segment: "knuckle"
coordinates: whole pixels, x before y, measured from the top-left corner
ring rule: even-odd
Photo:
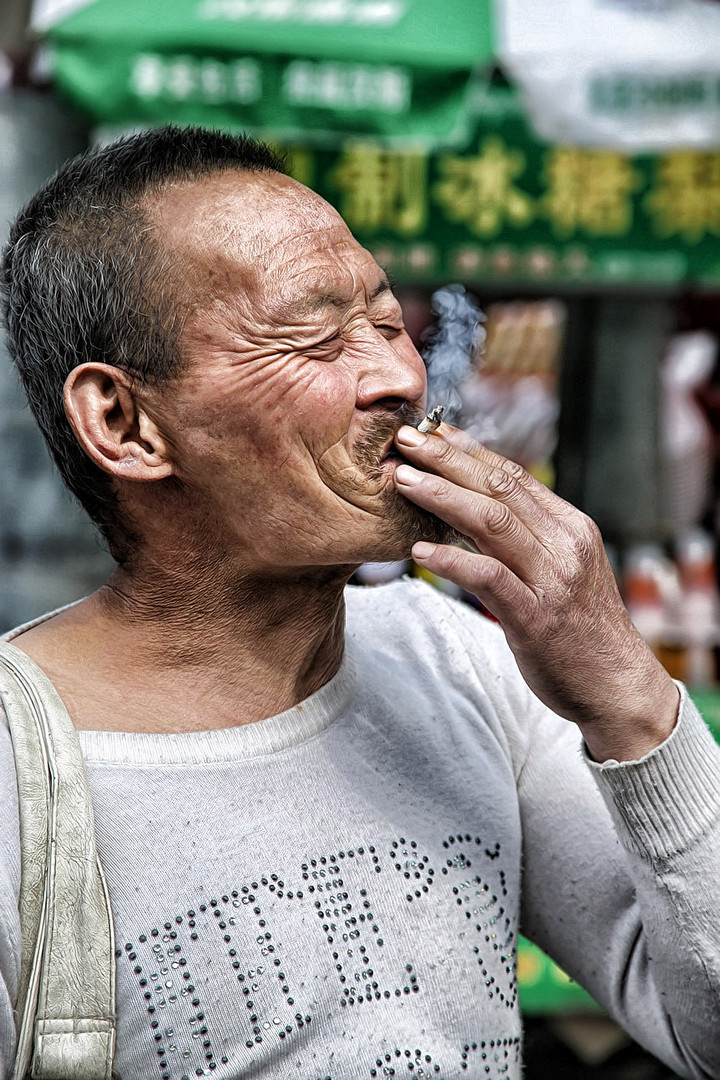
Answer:
[[[441,478],[428,473],[428,478],[424,481],[426,493],[432,498],[438,500],[446,500],[448,493],[448,484]]]
[[[447,546],[443,551],[443,555],[445,567],[452,570],[459,568],[464,561],[464,554],[457,546]]]
[[[466,564],[466,554],[454,545],[444,545],[437,548],[435,557],[437,569],[443,576],[464,575]]]
[[[523,483],[527,480],[529,475],[523,466],[511,459],[507,459],[504,465],[504,471],[510,475],[517,483]]]
[[[581,514],[580,517],[576,541],[576,549],[578,553],[586,561],[594,557],[602,545],[602,539],[599,528],[593,520],[585,514]]]
[[[511,496],[517,489],[518,485],[518,481],[505,467],[495,467],[489,473],[486,480],[486,487],[489,494],[494,497],[498,498]]]
[[[504,503],[492,501],[489,505],[486,516],[486,527],[489,533],[497,535],[506,534],[511,531],[514,519],[512,512]]]
[[[590,578],[598,565],[603,544],[600,531],[593,520],[581,513],[577,520],[569,543],[566,548],[566,557],[563,562],[562,577],[568,595],[571,595],[583,586]]]
[[[595,546],[602,545],[602,538],[600,530],[595,521],[587,515],[583,514],[583,523],[585,530],[590,542]]]
[[[504,573],[504,566],[495,560],[487,560],[483,569],[483,577],[485,586],[491,591],[497,590],[501,583]]]
[[[453,462],[457,455],[456,449],[449,443],[443,439],[435,439],[430,443],[433,447],[435,458],[442,463],[449,463]]]

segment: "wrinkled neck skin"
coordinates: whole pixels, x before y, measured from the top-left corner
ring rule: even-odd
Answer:
[[[320,688],[337,672],[343,656],[345,610],[342,589],[355,566],[282,570],[249,568],[194,533],[192,544],[180,526],[171,544],[147,546],[131,565],[117,569],[104,587],[84,600],[16,638],[14,643],[30,655],[52,679],[76,726],[81,729],[160,733],[209,730],[251,723],[286,711]]]
[[[139,677],[177,684],[188,681],[197,687],[199,699],[217,704],[226,722],[208,716],[206,723],[216,726],[252,722],[292,707],[325,684],[336,673],[343,656],[345,614],[343,588],[354,567],[314,568],[288,574],[239,572],[221,560],[193,557],[183,561],[176,550],[169,559],[142,559],[130,570],[119,568],[95,597],[97,616],[111,626],[116,648]]]

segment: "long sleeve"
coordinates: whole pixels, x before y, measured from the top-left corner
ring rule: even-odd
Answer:
[[[440,617],[441,601],[434,601],[435,626],[445,618],[451,622],[469,661],[465,668],[456,657],[454,667],[462,670],[467,693],[477,701],[480,722],[499,730],[515,775],[522,833],[521,929],[581,985],[641,1044],[680,1074],[693,1080],[720,1079],[720,750],[683,687],[678,722],[670,738],[639,762],[594,764],[586,755],[579,728],[545,708],[524,682],[502,632],[464,606],[450,603]]]
[[[705,1080],[720,1077],[720,752],[692,703],[684,692],[678,724],[668,740],[640,762],[598,765],[583,759],[578,735],[571,726],[548,717],[536,727],[519,780],[524,836],[523,924],[526,933],[542,946],[639,1041],[683,1076]]]

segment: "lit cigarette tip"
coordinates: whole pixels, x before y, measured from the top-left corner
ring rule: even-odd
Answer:
[[[418,431],[425,433],[434,433],[441,424],[446,407],[443,405],[437,405],[424,417],[418,426]]]

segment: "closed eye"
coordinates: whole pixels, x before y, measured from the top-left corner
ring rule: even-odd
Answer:
[[[375,324],[375,328],[385,337],[389,339],[396,337],[404,331],[404,326],[396,326],[388,324]]]

